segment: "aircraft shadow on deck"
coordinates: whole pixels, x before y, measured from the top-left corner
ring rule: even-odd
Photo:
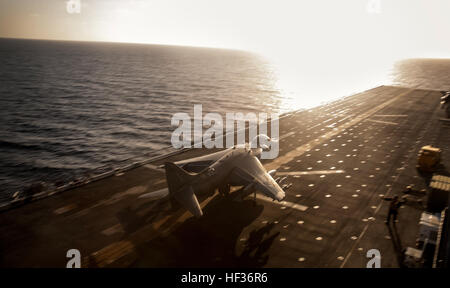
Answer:
[[[167,235],[162,235],[144,243],[134,243],[138,257],[131,266],[136,267],[260,267],[266,265],[268,258],[267,252],[280,232],[275,232],[271,234],[274,224],[270,222],[261,228],[251,231],[243,246],[243,252],[237,252],[237,246],[243,230],[262,214],[264,206],[249,199],[236,201],[236,194],[225,196],[216,195],[204,208],[204,216],[200,218],[191,217],[176,227]],[[156,217],[149,212],[146,216],[141,216],[141,220],[131,217],[133,222],[140,223],[149,221],[148,217]]]

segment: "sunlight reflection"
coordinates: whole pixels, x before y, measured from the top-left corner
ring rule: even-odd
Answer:
[[[391,71],[394,60],[379,61],[381,59],[366,59],[363,61],[350,61],[343,59],[321,59],[321,61],[315,61],[312,59],[300,59],[293,57],[288,61],[283,61],[271,60],[272,70],[274,81],[274,90],[279,91],[279,97],[280,101],[279,108],[281,113],[301,109],[306,109],[320,105],[337,99],[346,96],[369,89],[374,87],[391,83]]]

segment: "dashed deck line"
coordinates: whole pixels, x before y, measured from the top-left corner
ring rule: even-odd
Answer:
[[[380,114],[376,114],[378,115],[373,115],[373,117],[393,117],[397,118],[404,117],[408,117],[408,115],[400,114],[394,115]]]
[[[390,125],[398,125],[398,123],[394,122],[387,121],[383,121],[371,119],[369,119],[365,120],[371,122],[376,123]]]
[[[356,117],[348,122],[343,124],[331,131],[324,134],[319,138],[310,141],[306,144],[302,145],[291,151],[282,156],[280,156],[265,166],[267,170],[276,170],[280,168],[284,163],[288,163],[305,153],[308,150],[320,144],[322,144],[326,141],[339,134],[344,130],[366,119],[377,112],[394,102],[400,98],[412,92],[414,89],[408,89],[408,90],[385,102]]]
[[[317,175],[336,174],[341,174],[346,172],[343,170],[317,170],[315,171],[299,171],[281,172],[277,172],[276,175],[283,176],[292,176],[311,175]]]
[[[271,198],[260,194],[256,194],[256,198],[263,201],[275,204],[276,205],[280,205],[280,206],[289,208],[304,212],[305,211],[308,209],[308,206],[303,205],[287,201],[280,201],[282,202],[275,201]]]

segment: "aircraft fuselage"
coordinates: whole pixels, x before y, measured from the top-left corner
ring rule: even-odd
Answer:
[[[228,153],[227,153],[199,174],[197,178],[191,184],[191,185],[196,195],[214,195],[215,189],[225,185],[243,185],[246,183],[241,183],[235,179],[231,179],[230,175],[239,163],[246,160],[246,157],[255,157],[251,149],[243,148],[230,148]]]

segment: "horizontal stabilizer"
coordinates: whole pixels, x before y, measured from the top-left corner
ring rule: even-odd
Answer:
[[[188,188],[180,190],[173,194],[174,198],[192,214],[196,217],[201,217],[203,214],[202,210],[199,204],[198,200],[193,191],[192,187],[188,187]]]

